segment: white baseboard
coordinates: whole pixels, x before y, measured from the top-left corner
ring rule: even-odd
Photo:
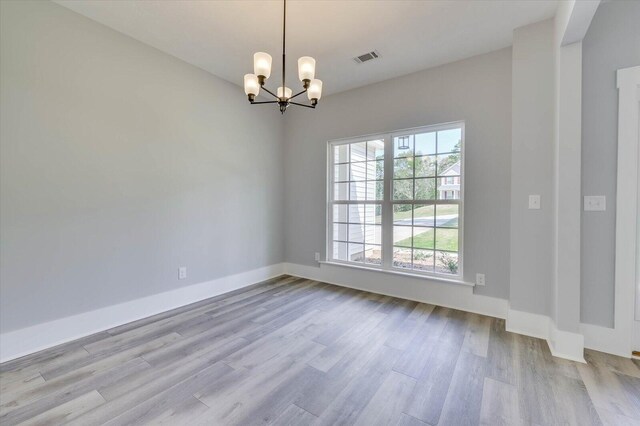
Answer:
[[[4,362],[83,337],[124,324],[154,315],[251,285],[283,274],[284,270],[283,264],[276,264],[245,272],[153,295],[79,314],[5,333],[0,336],[0,362]]]
[[[584,335],[585,345],[586,348],[616,355],[627,358],[631,357],[631,336],[625,336],[623,330],[582,323],[580,326],[580,332]]]
[[[532,337],[543,339],[547,339],[548,335],[550,320],[548,316],[537,314],[511,309],[509,309],[507,317],[506,326],[507,331]]]
[[[322,264],[317,267],[288,263],[284,263],[285,273],[300,277],[365,291],[457,309],[498,318],[506,318],[508,303],[503,299],[474,294],[471,286],[436,281],[432,281],[427,278],[406,277],[330,264]]]
[[[565,331],[557,329],[553,321],[550,321],[549,337],[547,339],[548,344],[551,352],[554,356],[582,363],[586,363],[584,356],[584,337],[582,334]]]
[[[507,317],[506,326],[507,331],[546,340],[552,355],[573,361],[585,363],[584,356],[584,338],[582,334],[569,332],[557,329],[556,325],[550,317],[543,315],[526,312],[512,309],[509,309]]]

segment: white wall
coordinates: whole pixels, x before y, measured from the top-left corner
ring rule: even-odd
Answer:
[[[509,236],[511,133],[511,50],[509,48],[323,98],[315,111],[294,108],[287,112],[285,120],[286,262],[314,267],[314,252],[325,253],[326,167],[327,140],[460,120],[465,120],[465,170],[464,279],[475,283],[475,273],[486,273],[486,287],[475,287],[475,293],[507,299],[509,288]],[[390,286],[409,285],[401,277],[385,275]],[[367,285],[364,273],[362,286]]]
[[[510,306],[515,310],[550,316],[554,278],[555,214],[555,148],[556,62],[554,46],[554,19],[544,21],[519,28],[514,31],[513,50],[513,90],[511,179],[511,245]],[[528,195],[541,195],[541,208],[537,210],[528,210]]]
[[[250,106],[240,88],[50,2],[1,1],[0,107],[1,111],[0,245],[0,332],[4,332],[280,262],[283,258],[283,147],[282,118],[277,110]],[[188,266],[188,280],[177,281],[177,267]]]
[[[557,44],[559,52],[558,63],[558,139],[555,164],[556,174],[556,265],[555,287],[552,299],[552,317],[559,329],[574,332],[579,331],[580,317],[580,280],[581,194],[581,98],[582,45],[580,41],[561,47]]]
[[[582,195],[606,195],[607,210],[603,212],[582,212],[581,316],[584,323],[612,327],[614,318],[614,264],[616,201],[618,98],[616,83],[616,69],[640,65],[640,1],[613,1],[600,4],[583,41],[582,120]]]

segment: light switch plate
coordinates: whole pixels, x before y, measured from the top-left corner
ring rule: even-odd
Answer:
[[[540,195],[529,195],[529,199],[528,208],[531,209],[540,209],[541,204]]]
[[[584,211],[606,211],[606,196],[584,196]]]

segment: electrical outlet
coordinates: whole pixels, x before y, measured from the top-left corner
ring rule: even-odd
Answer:
[[[476,276],[476,285],[481,286],[485,286],[485,275],[480,273],[477,273]]]
[[[186,279],[187,275],[187,268],[183,266],[184,267],[179,267],[178,276],[178,278],[179,280]]]
[[[321,253],[317,252],[315,254],[315,261],[319,262],[320,260],[320,254]]]

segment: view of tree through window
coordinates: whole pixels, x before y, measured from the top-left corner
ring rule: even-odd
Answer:
[[[462,130],[458,128],[444,130],[394,136],[393,207],[393,267],[423,271],[456,274],[458,269],[458,227],[460,190]]]
[[[331,144],[330,197],[330,260],[360,263],[378,267],[424,273],[460,275],[461,265],[460,244],[461,238],[462,164],[463,128],[461,124],[434,126],[408,132],[378,136],[374,138]]]

